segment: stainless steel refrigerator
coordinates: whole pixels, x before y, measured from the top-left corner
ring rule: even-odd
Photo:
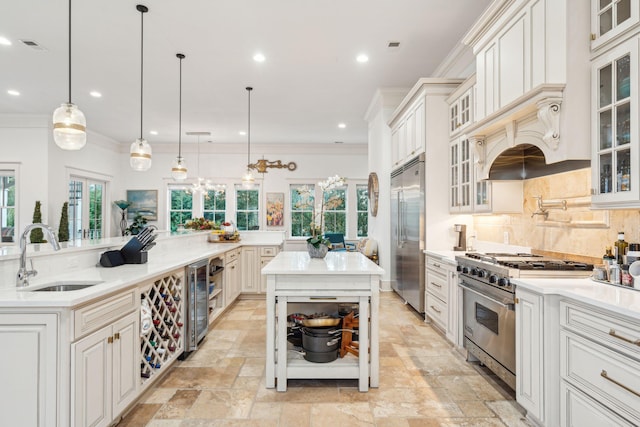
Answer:
[[[420,313],[424,313],[425,277],[425,256],[423,252],[425,245],[425,159],[423,154],[391,172],[391,269],[390,276],[392,288],[409,304]]]

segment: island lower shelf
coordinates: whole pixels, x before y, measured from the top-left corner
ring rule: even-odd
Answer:
[[[287,358],[287,378],[292,379],[360,379],[360,371],[359,362],[356,357],[350,356],[339,358],[331,362],[325,363],[318,363],[305,360],[302,355],[290,352]]]

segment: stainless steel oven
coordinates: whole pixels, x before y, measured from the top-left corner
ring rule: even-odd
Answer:
[[[463,291],[463,314],[464,346],[467,350],[469,360],[479,360],[510,386],[515,389],[516,350],[515,345],[515,287],[510,283],[510,278],[539,277],[585,277],[591,273],[593,266],[588,264],[547,258],[529,254],[516,254],[494,253],[489,254],[467,253],[463,256],[457,256],[460,285]]]
[[[515,313],[514,294],[497,289],[486,288],[469,277],[463,277],[460,285],[463,290],[463,305],[464,345],[468,352],[481,362],[488,367],[510,386],[515,389]]]

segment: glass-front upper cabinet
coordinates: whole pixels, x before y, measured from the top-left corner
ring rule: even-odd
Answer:
[[[593,176],[592,189],[594,205],[625,206],[632,204],[640,204],[638,187],[640,183],[638,179],[639,162],[638,157],[638,53],[639,43],[636,37],[615,48],[593,61],[592,77],[593,87],[593,114],[592,127],[593,149],[592,168]]]
[[[469,88],[454,101],[449,107],[449,130],[452,135],[463,129],[466,125],[470,124],[473,119],[472,111],[473,92],[472,88]]]
[[[473,209],[472,188],[473,164],[472,162],[473,158],[470,148],[470,143],[468,138],[460,138],[451,142],[450,149],[450,175],[449,208],[450,212],[471,212]]]
[[[592,49],[596,49],[624,33],[630,28],[639,22],[640,4],[639,0],[592,0],[592,12],[591,23],[592,29]]]

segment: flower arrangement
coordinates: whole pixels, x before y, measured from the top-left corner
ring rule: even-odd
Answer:
[[[213,221],[208,220],[202,217],[200,218],[194,218],[190,220],[185,222],[185,228],[189,229],[200,230],[214,230],[220,228],[218,224]]]
[[[321,190],[321,195],[320,202],[314,205],[313,195],[311,189],[306,186],[299,188],[297,191],[302,198],[301,202],[297,204],[297,208],[306,208],[313,207],[312,220],[310,224],[310,232],[311,236],[306,241],[317,249],[321,245],[330,246],[330,240],[323,238],[324,224],[324,213],[325,209],[331,210],[340,206],[343,202],[342,198],[336,195],[332,196],[325,200],[326,193],[334,189],[344,186],[346,182],[346,178],[337,175],[328,177],[325,181],[318,182],[318,186]]]

